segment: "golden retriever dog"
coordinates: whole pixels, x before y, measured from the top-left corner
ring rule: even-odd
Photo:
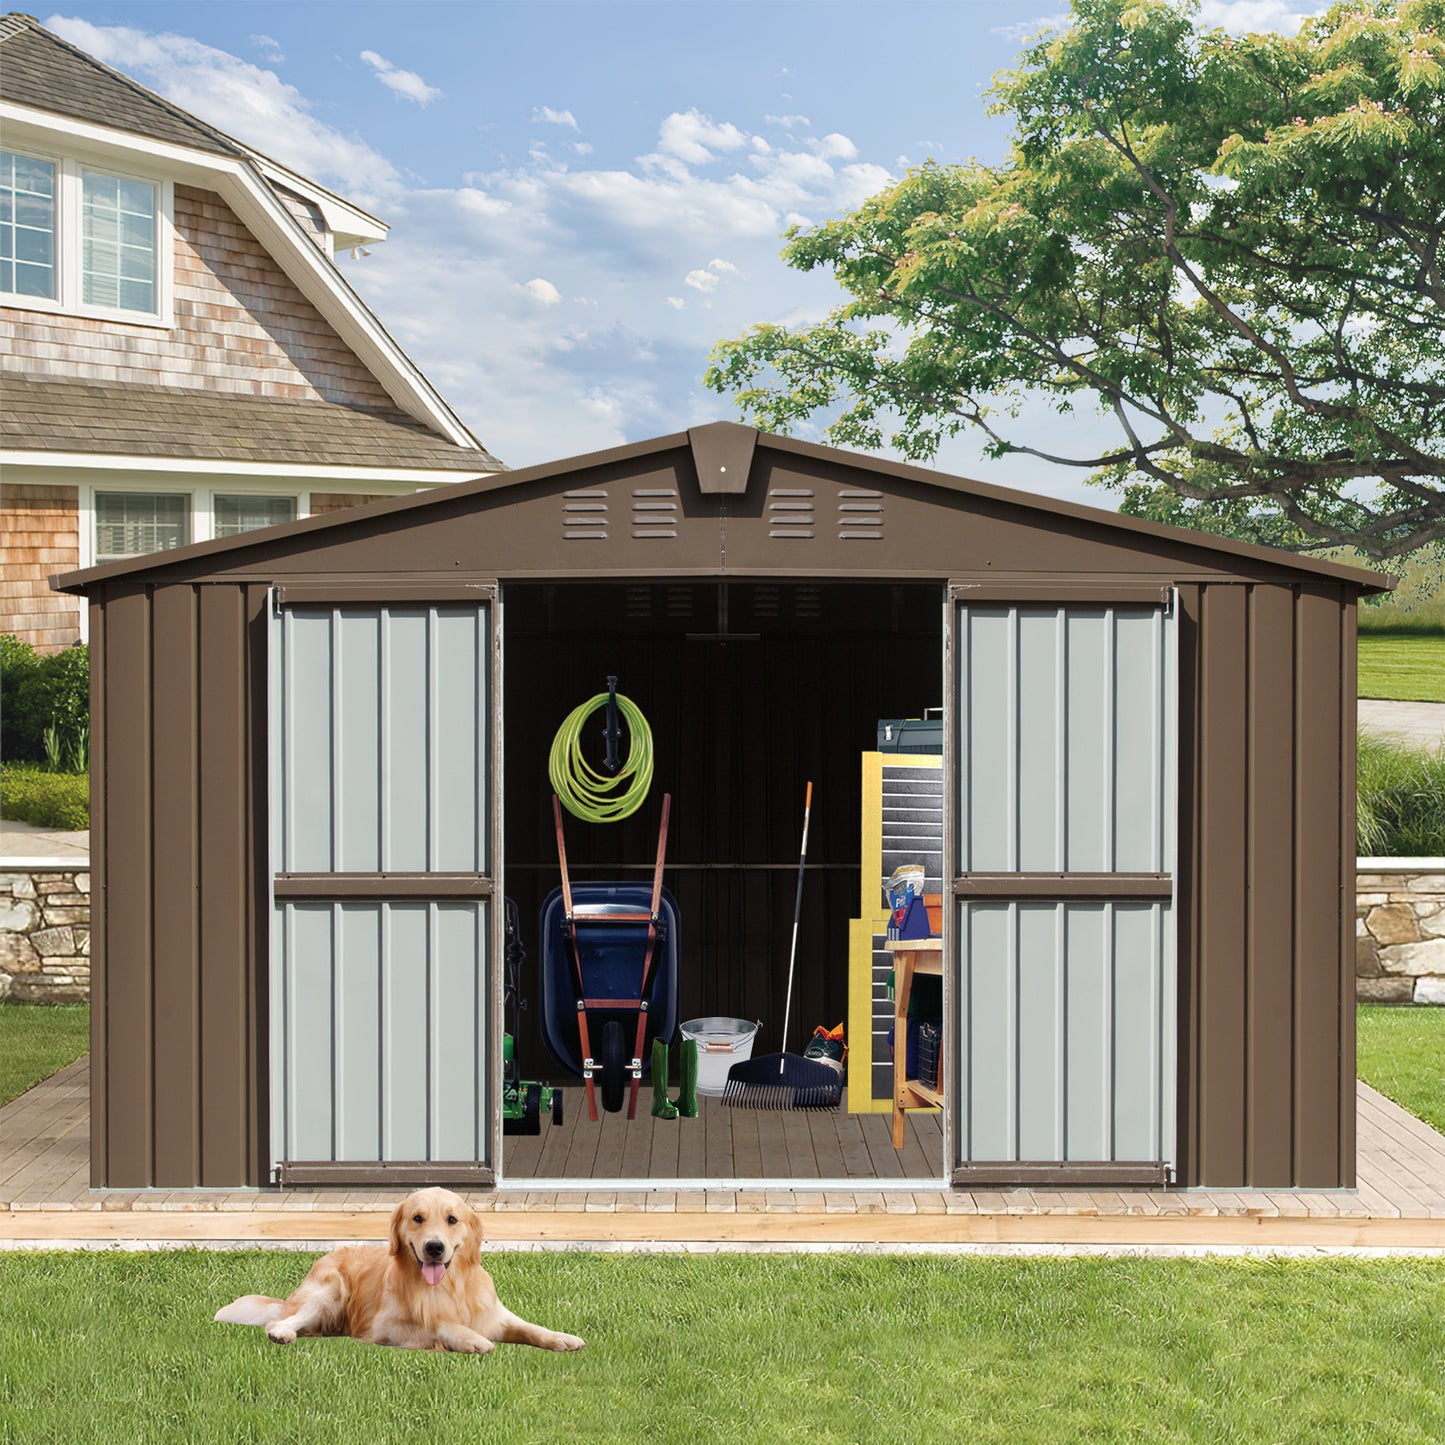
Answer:
[[[265,1326],[270,1341],[288,1345],[301,1336],[342,1336],[402,1348],[487,1354],[499,1343],[519,1343],[560,1351],[580,1350],[585,1342],[574,1335],[556,1332],[524,1321],[500,1305],[493,1281],[480,1262],[482,1235],[480,1216],[455,1194],[439,1187],[414,1191],[392,1214],[389,1249],[366,1245],[342,1247],[316,1261],[300,1286],[285,1300],[249,1294],[220,1309],[213,1318],[220,1322]]]

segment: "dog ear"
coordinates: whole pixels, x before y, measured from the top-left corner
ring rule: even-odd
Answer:
[[[480,1265],[483,1237],[482,1217],[479,1211],[467,1206],[468,1214],[466,1222],[471,1250],[472,1263]]]
[[[403,1201],[393,1211],[390,1224],[390,1243],[389,1252],[391,1256],[397,1256],[401,1254],[404,1248],[402,1229],[406,1214],[407,1202]]]

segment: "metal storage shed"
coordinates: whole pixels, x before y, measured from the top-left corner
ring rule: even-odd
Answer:
[[[945,925],[945,1114],[939,1176],[961,1181],[1173,1182],[1214,1187],[1349,1187],[1354,1181],[1353,873],[1356,601],[1390,579],[716,422],[673,436],[53,580],[89,598],[92,656],[93,857],[92,1182],[95,1187],[234,1187],[292,1180],[495,1179],[503,1160],[499,1108],[502,890],[535,904],[548,866],[545,749],[559,721],[611,672],[658,717],[659,783],[674,792],[690,1011],[773,1016],[782,988],[769,970],[804,777],[825,779],[807,929],[821,942],[800,977],[815,1014],[838,1013],[839,898],[857,893],[857,803],[844,800],[875,719],[945,702],[946,875],[954,879]],[[648,858],[649,818],[576,843],[579,865],[616,869]]]

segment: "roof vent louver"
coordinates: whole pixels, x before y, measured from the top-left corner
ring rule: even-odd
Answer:
[[[843,490],[838,493],[838,539],[848,541],[882,541],[884,516],[883,494],[877,491]]]
[[[562,535],[564,540],[603,541],[607,540],[608,504],[608,492],[602,489],[585,489],[563,493]]]
[[[768,509],[769,538],[792,540],[811,540],[814,536],[815,509],[813,489],[776,489],[769,494]]]
[[[675,488],[642,488],[632,492],[631,536],[639,540],[664,540],[677,538],[678,494]]]

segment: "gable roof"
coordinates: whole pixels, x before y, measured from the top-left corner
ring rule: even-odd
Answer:
[[[501,464],[484,449],[456,447],[399,410],[371,411],[322,400],[290,400],[223,393],[197,389],[38,378],[0,371],[0,447],[19,453],[50,452],[325,466],[445,470],[465,473],[496,472]]]
[[[144,157],[149,165],[161,164],[175,178],[218,193],[299,289],[376,378],[400,410],[465,452],[482,451],[476,438],[352,288],[332,258],[324,254],[291,211],[282,192],[290,191],[316,204],[333,235],[349,244],[348,230],[359,228],[357,239],[381,240],[387,227],[357,207],[176,106],[41,27],[33,17],[16,13],[0,18],[0,105],[12,145],[51,145],[68,136],[94,150]]]
[[[766,433],[733,422],[716,422],[675,434],[253,532],[51,577],[54,590],[82,593],[98,582],[267,570],[280,555],[291,560],[277,569],[292,572],[298,556],[355,539],[370,544],[387,537],[384,566],[398,566],[396,538],[435,520],[446,528],[447,547],[465,553],[478,534],[463,534],[462,519],[484,511],[487,548],[512,566],[476,557],[469,564],[509,575],[539,575],[536,565],[518,560],[523,547],[557,558],[555,517],[538,509],[576,501],[587,511],[613,487],[619,498],[663,497],[669,472],[678,479],[675,533],[716,527],[726,541],[705,571],[725,574],[745,548],[744,535],[777,537],[765,515],[774,479],[832,477],[841,498],[880,498],[897,510],[886,526],[896,529],[910,511],[909,536],[920,538],[1005,523],[1055,535],[1054,558],[1067,557],[1080,538],[1112,554],[1157,554],[1160,575],[1178,568],[1194,573],[1344,583],[1368,594],[1391,590],[1396,580],[1389,575],[1144,520],[896,462]],[[855,550],[846,570],[793,553],[766,565],[816,576],[952,576],[947,539],[931,559],[914,566],[905,552],[902,560],[873,564]],[[629,552],[614,575],[641,575],[636,564],[637,524],[587,539],[607,544],[607,553],[590,550],[580,570],[571,553],[555,575],[609,576],[609,553]],[[650,575],[674,575],[664,552],[648,552]],[[1033,559],[1022,570],[1043,574],[1060,564]],[[963,513],[968,520],[942,525],[945,512]],[[502,525],[508,508],[516,508],[516,525]],[[343,561],[331,560],[328,571],[344,571]],[[802,492],[784,489],[775,495],[792,499]]]
[[[238,143],[39,25],[31,16],[11,13],[0,20],[0,57],[3,61],[5,98],[23,104],[221,155],[242,156],[246,152]]]

